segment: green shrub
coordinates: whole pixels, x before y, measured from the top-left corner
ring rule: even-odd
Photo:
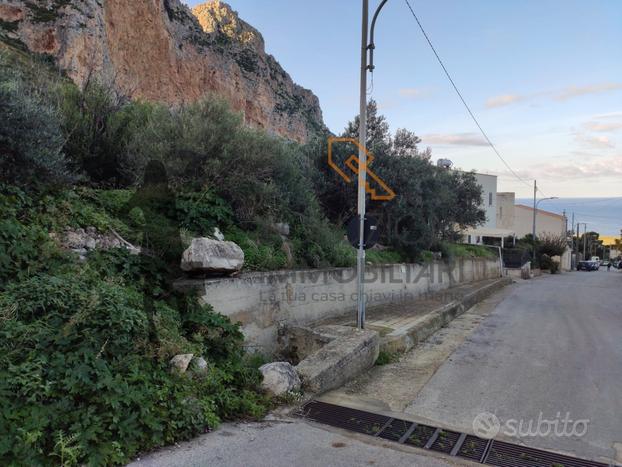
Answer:
[[[10,281],[25,279],[38,272],[53,268],[63,263],[63,256],[49,236],[47,230],[38,223],[33,221],[26,213],[35,205],[34,201],[22,191],[16,188],[0,185],[0,291]]]
[[[555,274],[559,272],[560,267],[558,263],[552,259],[548,254],[542,254],[539,259],[539,266],[541,269],[550,271],[551,274]]]
[[[178,218],[180,227],[201,236],[207,236],[212,235],[215,227],[225,230],[233,225],[233,212],[226,202],[221,198],[211,192],[203,193],[183,193],[177,196],[177,204]]]
[[[375,363],[376,366],[382,366],[394,363],[398,361],[399,359],[399,354],[392,352],[382,351],[381,349]]]
[[[34,90],[26,84],[18,72],[7,69],[7,64],[2,54],[0,55],[0,181],[36,190],[70,183],[75,179],[69,168],[63,151],[64,137],[60,124],[60,116],[53,106]]]
[[[338,267],[350,267],[356,265],[356,251],[344,238],[343,233],[337,230],[322,218],[315,217],[311,217],[293,226],[293,241],[296,257],[299,261],[301,266],[305,266],[316,268],[333,266]]]
[[[433,261],[434,259],[434,253],[428,250],[422,250],[419,254],[418,261],[425,264],[425,263],[429,263]]]
[[[117,92],[113,84],[105,84],[93,78],[87,81],[81,90],[73,84],[64,84],[56,86],[56,96],[64,132],[66,139],[64,149],[75,170],[80,171],[94,185],[112,187],[128,186],[132,181],[123,170],[126,143],[137,125],[143,124],[148,115],[133,111],[142,104],[130,104],[125,96]]]
[[[236,228],[232,228],[226,232],[225,239],[237,243],[244,252],[245,258],[244,268],[248,270],[257,271],[277,270],[286,268],[287,264],[287,257],[282,248],[283,241],[276,235],[261,235],[261,232],[246,232]]]
[[[368,250],[366,253],[366,261],[375,264],[387,264],[402,263],[407,262],[407,258],[405,258],[398,252],[391,250]]]
[[[121,464],[140,451],[188,438],[217,425],[220,420],[246,415],[259,417],[265,409],[266,403],[256,389],[261,377],[243,358],[241,332],[225,318],[195,304],[183,317],[165,301],[157,301],[155,320],[158,331],[158,342],[150,341],[148,319],[143,311],[143,295],[120,275],[104,277],[115,268],[99,268],[86,264],[66,274],[41,274],[21,282],[10,284],[0,295],[0,392],[3,401],[0,411],[0,461],[8,465],[16,460],[29,465],[54,464],[62,452],[90,464]],[[206,377],[170,373],[167,362],[174,353],[204,354],[211,365]]]
[[[114,216],[126,207],[130,192],[81,189],[50,195],[30,196],[15,187],[1,186],[0,200],[0,464],[53,465],[58,463],[100,465],[121,464],[141,451],[188,438],[213,427],[224,419],[261,416],[270,404],[258,389],[261,378],[254,361],[243,353],[243,336],[238,326],[207,308],[199,305],[196,299],[171,292],[170,286],[171,271],[163,260],[145,255],[134,256],[122,249],[89,252],[88,261],[81,263],[69,255],[61,253],[48,234],[68,226],[132,229]],[[183,352],[204,356],[209,363],[207,376],[171,374],[168,363],[172,356]],[[151,320],[146,312],[146,289],[155,311]]]
[[[563,255],[568,247],[568,242],[566,238],[560,235],[542,235],[538,237],[537,251],[539,255],[547,255],[550,257]]]
[[[444,259],[447,259],[457,257],[471,257],[488,258],[490,259],[498,257],[498,255],[493,248],[477,245],[461,244],[457,244],[445,242],[442,242],[439,247],[440,250]]]

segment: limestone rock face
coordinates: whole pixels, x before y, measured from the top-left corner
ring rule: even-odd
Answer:
[[[228,241],[220,241],[208,238],[194,238],[189,248],[183,253],[181,267],[183,271],[195,273],[209,273],[207,274],[220,273],[231,274],[241,270],[244,263],[244,252],[236,243]]]
[[[298,86],[271,55],[266,54],[261,34],[245,22],[224,2],[212,0],[191,10],[178,0],[36,0],[2,0],[0,7],[0,40],[26,48],[33,52],[52,56],[60,68],[79,85],[83,85],[92,75],[115,86],[129,97],[175,104],[192,102],[211,92],[226,99],[235,110],[243,112],[247,124],[298,141],[306,141],[313,132],[324,128],[318,99],[312,92]]]
[[[293,366],[287,362],[276,362],[262,365],[259,369],[263,376],[262,387],[267,391],[276,396],[282,395],[292,391],[296,391],[300,389],[301,383],[299,376]]]

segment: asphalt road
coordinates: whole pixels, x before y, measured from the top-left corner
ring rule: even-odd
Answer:
[[[438,369],[404,411],[461,430],[473,432],[475,417],[484,412],[495,414],[500,424],[500,437],[518,439],[526,445],[559,451],[593,459],[616,459],[622,463],[622,272],[602,269],[597,272],[575,272],[538,278],[513,287],[511,291]],[[574,430],[575,436],[566,436]],[[515,436],[517,432],[528,436]]]
[[[290,419],[289,420],[246,424],[226,424],[215,432],[198,437],[191,441],[152,453],[130,464],[131,467],[322,467],[357,467],[361,466],[384,467],[407,466],[420,467],[452,467],[459,463],[426,456],[413,448],[390,446],[386,442],[368,436],[336,431],[302,421]]]

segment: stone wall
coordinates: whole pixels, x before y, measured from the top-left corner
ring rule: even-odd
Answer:
[[[204,302],[212,305],[215,310],[242,324],[248,346],[268,354],[276,350],[278,330],[281,325],[303,325],[329,317],[346,315],[350,313],[354,316],[356,308],[356,268],[335,268],[333,269],[297,271],[281,271],[261,273],[248,273],[232,278],[180,281],[178,287],[197,290]],[[401,264],[368,266],[366,272],[366,295],[369,306],[412,300],[424,294],[446,289],[454,285],[492,278],[501,277],[499,260],[473,259],[464,259],[449,266],[441,261],[424,265],[412,264]]]

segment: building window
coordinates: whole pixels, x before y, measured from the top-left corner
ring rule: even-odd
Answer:
[[[489,206],[492,206],[493,204],[493,196],[492,192],[489,192]]]

